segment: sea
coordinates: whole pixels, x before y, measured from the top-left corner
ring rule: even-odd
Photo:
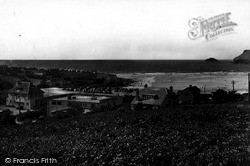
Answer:
[[[9,66],[45,68],[71,69],[87,71],[96,71],[117,74],[118,77],[134,79],[135,81],[129,88],[133,88],[137,87],[142,88],[146,84],[153,87],[163,87],[167,88],[172,85],[176,91],[181,90],[190,85],[199,87],[203,93],[210,93],[219,88],[227,90],[233,90],[233,80],[234,82],[234,89],[240,93],[246,93],[248,89],[248,73],[250,73],[250,64],[234,64],[232,60],[221,60],[218,62],[207,62],[203,60],[1,60],[0,65],[5,64]]]

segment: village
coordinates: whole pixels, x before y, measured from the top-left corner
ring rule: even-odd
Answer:
[[[139,111],[165,109],[175,107],[214,104],[219,104],[247,100],[247,95],[238,94],[234,89],[228,92],[222,89],[219,89],[211,93],[203,93],[196,85],[190,85],[186,88],[182,90],[175,90],[173,86],[163,88],[149,87],[146,83],[143,88],[125,88],[133,82],[133,80],[118,78],[115,74],[99,73],[96,71],[88,72],[70,69],[47,69],[27,68],[0,66],[1,82],[1,104],[0,108],[1,112],[1,124],[7,124],[12,123],[15,118],[15,124],[21,124],[29,122],[37,122],[41,119],[49,118],[53,116],[60,117],[67,117],[77,114],[83,114],[110,111],[112,110],[123,111]],[[61,90],[53,93],[55,87]]]
[[[221,1],[209,0],[204,1],[192,0],[157,0],[110,0],[106,1],[94,0],[33,1],[29,0],[0,0],[0,101],[0,166],[38,165],[79,166],[250,166],[250,33],[249,12],[250,0],[225,0]]]
[[[31,156],[38,158],[52,158],[59,165],[83,165],[139,165],[180,165],[184,163],[188,165],[235,165],[249,165],[248,137],[249,125],[249,93],[241,94],[237,93],[233,86],[231,91],[219,89],[209,94],[194,85],[188,85],[183,89],[176,89],[172,86],[162,88],[145,85],[138,87],[131,88],[132,80],[117,77],[115,74],[80,71],[69,69],[43,69],[0,66],[0,137],[0,143],[2,148],[0,152],[0,161],[5,161],[6,158],[20,156],[24,158],[31,158]]]

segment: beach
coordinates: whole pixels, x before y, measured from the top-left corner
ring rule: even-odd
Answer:
[[[126,73],[122,74],[117,74],[117,77],[129,79],[135,80],[133,81],[135,82],[126,88],[139,88],[139,89],[143,88],[145,84],[146,84],[151,87],[155,82],[156,80],[154,79],[158,76],[165,75],[165,73]],[[159,78],[160,80],[160,77]]]
[[[182,90],[191,85],[196,86],[201,89],[201,93],[209,93],[214,92],[219,88],[224,90],[229,91],[233,90],[232,80],[235,82],[234,89],[238,93],[242,94],[248,92],[248,77],[247,79],[248,73],[246,72],[204,72],[200,73],[133,73],[117,74],[118,77],[135,80],[130,86],[123,87],[126,88],[134,88],[143,89],[145,84],[146,84],[150,87],[164,88],[168,88],[172,85],[176,93],[178,90]],[[45,92],[45,96],[49,96],[56,95],[71,93],[77,93],[75,92],[64,90],[61,88],[55,87],[50,88],[45,88],[41,89]]]
[[[170,88],[168,87],[173,86],[175,91],[184,89],[190,85],[196,86],[201,89],[202,93],[210,93],[215,91],[216,89],[233,90],[232,80],[235,82],[234,89],[239,93],[247,93],[248,87],[248,83],[247,72],[211,72],[189,73],[177,73],[171,72],[173,73],[137,73],[117,74],[118,77],[127,78],[133,79],[135,82],[129,87],[137,88],[143,88],[144,84],[147,84],[148,86],[157,87]]]

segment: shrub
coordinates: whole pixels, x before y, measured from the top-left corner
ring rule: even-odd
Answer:
[[[7,109],[8,110],[2,110],[4,111],[0,112],[0,125],[15,124],[15,116],[13,116],[11,111]]]

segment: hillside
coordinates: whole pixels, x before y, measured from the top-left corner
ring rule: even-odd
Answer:
[[[228,105],[211,105],[188,107],[182,107],[165,110],[138,112],[107,112],[85,115],[77,117],[57,120],[53,119],[43,122],[20,126],[6,126],[0,127],[0,161],[4,161],[5,157],[28,158],[39,158],[44,157],[55,158],[59,165],[164,165],[249,165],[249,152],[247,152],[248,143],[247,122],[249,121],[248,116],[248,109],[234,105],[226,104]]]
[[[234,58],[233,61],[235,63],[250,63],[250,50],[244,50],[242,54]]]

